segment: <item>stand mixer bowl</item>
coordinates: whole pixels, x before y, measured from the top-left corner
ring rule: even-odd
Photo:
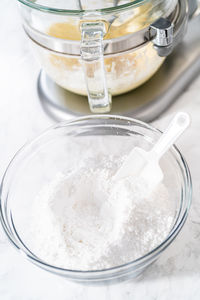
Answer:
[[[149,79],[159,68],[167,56],[181,39],[186,27],[188,16],[187,0],[154,0],[146,1],[142,0],[126,1],[69,1],[44,1],[19,0],[23,23],[25,31],[32,41],[34,52],[42,67],[51,79],[63,88],[75,93],[88,96],[90,111],[98,113],[111,111],[112,96],[125,93],[139,86]]]

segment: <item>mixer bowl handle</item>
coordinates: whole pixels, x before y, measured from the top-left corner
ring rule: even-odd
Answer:
[[[104,53],[103,38],[106,32],[106,27],[103,21],[82,21],[80,25],[81,35],[81,49],[80,49],[82,65],[84,73],[87,90],[88,96],[88,100],[91,111],[95,113],[103,113],[111,111],[111,95],[108,90],[104,62]]]

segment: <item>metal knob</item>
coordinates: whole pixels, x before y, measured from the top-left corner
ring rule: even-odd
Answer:
[[[150,26],[150,36],[154,37],[153,38],[152,40],[155,46],[163,47],[171,45],[173,42],[173,25],[168,19],[160,18]]]

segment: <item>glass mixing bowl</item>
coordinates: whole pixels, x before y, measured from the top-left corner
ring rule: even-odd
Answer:
[[[30,219],[32,211],[32,207],[35,197],[44,185],[51,181],[57,173],[68,170],[80,165],[81,161],[89,157],[94,158],[98,155],[112,155],[116,154],[127,155],[134,146],[139,146],[147,150],[157,141],[161,134],[158,130],[142,122],[132,119],[118,116],[98,115],[76,119],[69,122],[60,123],[51,128],[34,140],[23,147],[15,156],[8,167],[2,180],[1,187],[0,217],[4,230],[12,244],[18,249],[20,254],[39,267],[57,275],[63,276],[68,279],[78,282],[87,283],[99,283],[119,281],[137,276],[148,266],[159,257],[175,238],[182,227],[187,217],[192,195],[191,177],[187,164],[179,151],[176,147],[172,147],[164,156],[161,161],[161,166],[164,173],[164,183],[168,190],[170,198],[174,205],[174,220],[170,231],[165,240],[153,250],[142,257],[118,266],[109,269],[92,271],[72,270],[60,268],[54,265],[49,264],[33,253],[31,246],[31,240]],[[88,151],[91,144],[97,145],[96,151]]]
[[[91,111],[98,113],[111,111],[111,95],[118,95],[134,89],[145,82],[156,72],[163,62],[166,55],[160,55],[153,45],[155,36],[159,37],[156,43],[160,45],[162,49],[171,47],[171,35],[175,34],[173,39],[178,42],[177,32],[181,26],[185,28],[187,16],[187,5],[186,0],[141,0],[109,1],[105,0],[97,1],[93,0],[81,1],[43,1],[19,0],[24,29],[31,40],[35,54],[46,73],[60,86],[75,93],[88,96],[89,103]],[[156,34],[154,25],[151,29],[151,24],[161,18],[169,18],[171,26],[164,28],[164,23],[156,25],[162,29]],[[167,37],[165,42],[165,33]]]

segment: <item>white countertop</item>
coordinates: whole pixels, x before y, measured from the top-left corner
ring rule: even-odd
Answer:
[[[163,300],[190,299],[195,300],[200,299],[200,184],[200,159],[200,77],[198,77],[161,119],[156,121],[156,126],[160,128],[166,123],[166,117],[178,110],[184,110],[192,115],[192,124],[190,128],[178,144],[188,163],[192,174],[194,191],[193,202],[189,217],[181,233],[173,244],[160,260],[149,268],[140,279],[115,285],[98,287],[86,287],[66,281],[48,273],[27,262],[11,246],[0,227],[0,300],[53,300],[58,299],[62,300],[71,299],[110,299]],[[20,19],[17,9],[16,1],[0,0],[0,28],[1,32],[0,63],[0,89],[1,93],[0,102],[0,175],[1,178],[10,160],[17,150],[28,140],[34,137],[54,122],[45,115],[41,108],[36,91],[36,80],[39,72],[39,68],[29,49],[28,43],[20,23]]]

